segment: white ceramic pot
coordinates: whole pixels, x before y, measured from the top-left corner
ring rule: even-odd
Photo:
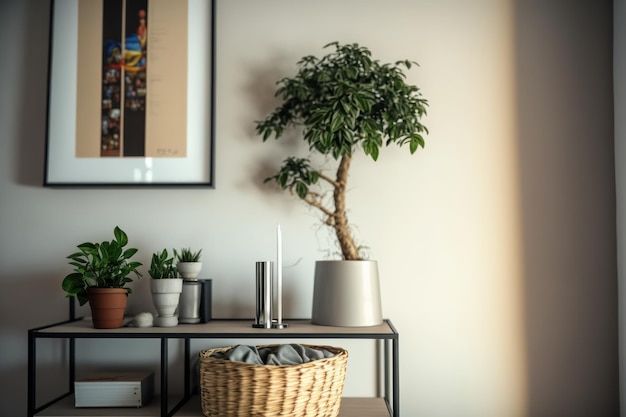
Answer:
[[[317,261],[315,267],[312,319],[312,323],[320,325],[353,327],[374,326],[382,323],[382,312],[378,268],[377,261],[341,261]]]
[[[177,269],[182,278],[189,280],[197,280],[197,279],[202,268],[202,262],[177,262]]]
[[[179,305],[180,295],[182,291],[183,280],[175,278],[173,279],[150,279],[151,284],[152,300],[158,315],[155,319],[154,324],[159,327],[171,327],[178,325],[178,319],[176,315],[176,311]]]

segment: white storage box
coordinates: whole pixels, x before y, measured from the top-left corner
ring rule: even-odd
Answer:
[[[139,373],[99,374],[82,378],[74,382],[75,392],[75,407],[141,407],[147,404],[150,400],[154,392],[154,374],[151,372]]]

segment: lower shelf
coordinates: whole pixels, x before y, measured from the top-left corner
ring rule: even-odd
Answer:
[[[36,414],[37,417],[105,417],[160,417],[160,399],[157,395],[147,406],[140,408],[74,408],[74,396],[70,396]],[[390,416],[383,398],[357,398],[350,397],[343,398],[339,417],[388,417]],[[176,413],[175,417],[202,417],[201,407],[199,397],[195,396]],[[173,398],[168,402],[173,405],[177,399]]]

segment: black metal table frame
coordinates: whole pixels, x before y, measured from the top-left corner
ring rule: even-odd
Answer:
[[[172,417],[191,397],[191,383],[190,360],[192,339],[348,339],[377,340],[383,347],[383,397],[391,417],[399,417],[399,334],[388,318],[384,320],[393,333],[368,333],[366,327],[362,333],[290,333],[288,328],[277,333],[268,333],[264,334],[227,332],[221,333],[192,332],[186,333],[168,332],[168,328],[159,328],[159,331],[143,333],[119,333],[108,331],[102,332],[97,329],[87,333],[63,332],[44,332],[48,329],[82,320],[78,318],[28,330],[28,417],[32,417],[57,402],[74,393],[76,339],[160,339],[161,413],[162,417]],[[38,407],[36,403],[37,342],[39,338],[68,339],[68,365],[69,383],[68,392]],[[168,411],[168,370],[169,366],[168,344],[170,340],[184,340],[184,390],[183,397],[172,409]],[[245,319],[215,319],[212,321],[239,322]],[[289,322],[299,321],[306,322],[310,320],[298,319]]]

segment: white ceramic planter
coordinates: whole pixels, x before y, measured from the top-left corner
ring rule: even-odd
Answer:
[[[382,324],[382,312],[378,268],[377,261],[342,261],[317,261],[315,267],[314,291],[313,296],[312,323],[320,325],[353,327],[372,326]]]
[[[177,262],[177,269],[182,278],[189,280],[197,280],[197,279],[202,268],[202,262]]]
[[[178,307],[183,283],[183,279],[150,279],[151,284],[152,300],[158,315],[155,319],[154,324],[159,327],[171,327],[178,325],[178,318],[175,313]]]

